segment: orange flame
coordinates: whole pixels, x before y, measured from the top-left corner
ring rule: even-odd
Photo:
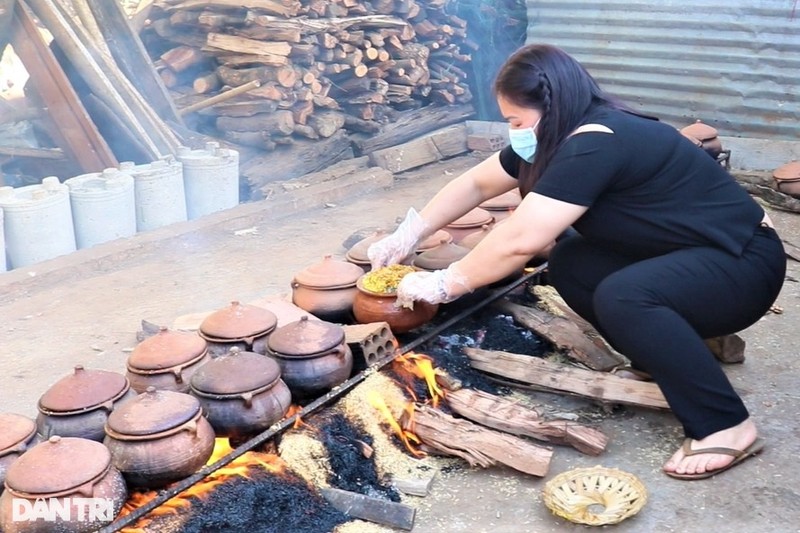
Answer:
[[[166,502],[149,513],[139,522],[135,528],[123,528],[121,533],[146,533],[146,527],[155,517],[170,514],[177,514],[180,509],[191,507],[191,497],[203,498],[209,494],[215,487],[234,477],[250,477],[252,467],[259,468],[272,473],[280,473],[285,470],[285,464],[278,456],[259,452],[248,451],[225,466],[213,472],[201,481]],[[130,513],[155,498],[158,493],[154,490],[144,492],[134,492],[125,504],[119,515],[120,518]],[[233,451],[227,438],[216,438],[213,453],[206,463],[207,466],[215,463]]]
[[[302,407],[296,404],[291,404],[284,418],[287,419],[302,411]],[[309,429],[313,429],[313,426],[303,421],[300,416],[297,416],[292,426],[292,429],[297,429],[303,426]]]
[[[395,369],[401,374],[409,375],[419,379],[424,379],[426,383],[433,407],[437,407],[439,403],[440,399],[444,397],[444,392],[438,384],[436,380],[437,370],[433,368],[433,360],[427,355],[411,352],[405,355],[399,356],[394,360]]]
[[[416,457],[423,457],[426,455],[414,447],[411,442],[419,443],[419,439],[412,432],[404,430],[394,416],[384,400],[377,391],[370,391],[367,396],[367,399],[372,406],[382,414],[387,422],[409,451]],[[408,402],[405,407],[406,412],[409,416],[413,416],[414,406],[413,402]]]

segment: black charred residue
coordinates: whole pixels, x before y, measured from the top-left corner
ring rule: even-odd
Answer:
[[[373,442],[373,437],[358,428],[344,416],[337,413],[328,417],[320,429],[320,438],[327,451],[332,474],[328,481],[333,487],[373,497],[387,499],[396,502],[400,502],[400,496],[395,488],[379,479],[373,456],[368,458],[363,453],[357,442],[363,442],[371,446]]]
[[[189,515],[180,529],[181,533],[203,533],[216,532],[237,533],[328,533],[339,525],[348,521],[348,517],[331,506],[302,479],[287,470],[278,474],[267,472],[259,467],[250,467],[251,476],[228,479],[202,498],[192,496],[192,504],[188,511]]]

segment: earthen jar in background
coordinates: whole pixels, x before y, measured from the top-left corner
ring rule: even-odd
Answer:
[[[188,392],[192,375],[204,364],[210,360],[206,341],[194,332],[174,331],[162,326],[159,332],[139,343],[131,353],[127,360],[127,371],[126,376],[137,393],[145,392],[151,386],[159,390],[170,390],[178,392]]]
[[[300,320],[292,322],[276,329],[269,339],[267,355],[275,359],[281,370],[281,377],[296,398],[302,398],[319,395],[346,381],[350,376],[353,366],[353,355],[345,340],[345,334],[342,326],[324,321],[308,320],[308,316],[303,316]]]
[[[698,119],[695,123],[680,129],[680,133],[682,134],[697,144],[698,140],[700,143],[700,147],[708,153],[712,158],[716,159],[722,153],[723,149],[721,142],[718,136],[718,130]]]
[[[776,190],[783,193],[800,199],[800,161],[792,161],[781,166],[774,170],[772,175]]]
[[[100,441],[104,440],[104,426],[110,413],[115,409],[136,397],[136,392],[130,386],[128,379],[121,374],[103,370],[87,369],[77,364],[73,373],[64,377],[48,389],[40,398],[38,402],[37,430],[44,440],[54,435],[65,437],[77,437]]]
[[[345,322],[351,319],[353,300],[357,292],[356,281],[364,272],[361,267],[351,262],[338,260],[329,255],[324,257],[322,261],[314,264],[296,273],[291,283],[292,291],[292,302],[302,309],[323,320],[338,322]]]
[[[459,244],[466,236],[481,230],[484,225],[492,224],[494,221],[492,214],[482,208],[476,207],[458,219],[447,225],[444,229],[452,235],[454,244]]]
[[[235,347],[229,354],[213,359],[195,373],[191,382],[191,394],[198,399],[208,420],[218,436],[238,439],[260,433],[283,418],[291,405],[291,392],[281,377],[281,369],[277,362],[269,357],[251,352],[241,352]]]
[[[518,207],[522,200],[519,189],[516,188],[482,202],[479,207],[489,212],[492,216],[495,222],[499,222],[507,218]]]
[[[36,423],[27,417],[13,413],[0,413],[0,493],[3,489],[3,485],[8,467],[20,456],[40,441],[36,431]]]
[[[121,472],[130,485],[139,487],[158,488],[187,477],[205,465],[213,451],[215,440],[215,431],[203,415],[200,402],[192,395],[171,391],[157,391],[152,387],[111,414],[106,425],[106,437],[103,443],[111,452],[113,465]]]
[[[54,436],[35,446],[10,465],[5,482],[6,489],[0,497],[0,529],[6,533],[80,533],[96,531],[110,523],[120,511],[128,497],[126,484],[121,474],[111,463],[111,455],[108,449],[99,442],[81,438]],[[49,510],[56,507],[68,509],[68,516],[56,515],[55,522],[42,519],[28,520],[14,520],[14,508],[33,508],[39,502],[46,502]],[[20,499],[27,500],[28,505],[20,506]],[[97,507],[87,509],[86,502]]]
[[[269,310],[249,304],[243,304],[238,301],[232,301],[230,305],[208,315],[201,323],[199,329],[199,335],[207,341],[209,353],[212,357],[227,354],[232,347],[237,347],[243,351],[249,351],[265,354],[268,337],[277,326],[277,316]]]

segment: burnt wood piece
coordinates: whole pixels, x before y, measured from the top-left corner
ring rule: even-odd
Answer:
[[[472,466],[490,467],[499,463],[528,474],[541,477],[547,474],[553,453],[551,449],[540,446],[515,436],[482,427],[467,420],[455,418],[429,406],[415,405],[413,419],[404,421],[407,430],[412,431],[427,447],[435,449],[443,453],[463,458]]]
[[[440,128],[461,122],[474,114],[474,108],[468,104],[452,106],[437,106],[431,105],[410,111],[400,113],[397,119],[383,127],[380,132],[367,138],[354,140],[354,144],[359,155],[369,154],[377,150],[401,144]]]
[[[116,158],[107,143],[99,133],[73,88],[63,70],[39,32],[30,9],[25,1],[20,0],[16,6],[11,39],[11,43],[24,64],[38,93],[48,110],[47,115],[55,125],[48,132],[56,143],[70,159],[75,161],[84,172],[99,172],[106,168],[118,166]]]
[[[352,492],[334,488],[322,488],[320,492],[323,498],[335,508],[348,516],[384,525],[409,531],[413,529],[416,510],[415,508],[401,503],[396,503],[388,500],[371,497]]]
[[[565,316],[556,316],[543,310],[513,303],[507,300],[497,302],[496,307],[503,312],[510,314],[516,322],[536,333],[549,341],[557,348],[564,351],[570,358],[583,364],[594,370],[603,371],[609,371],[623,363],[623,359],[611,350],[600,337],[590,338],[580,326]]]
[[[93,14],[103,35],[104,40],[120,69],[136,86],[161,119],[181,123],[181,119],[170,95],[156,71],[138,33],[132,26],[120,3],[116,1],[110,2],[106,0],[86,0]]]
[[[665,409],[670,408],[657,384],[620,377],[616,375],[577,368],[570,365],[551,362],[542,358],[500,351],[493,351],[470,348],[464,348],[464,353],[469,357],[472,367],[485,372],[536,386],[544,390],[569,393],[605,402],[626,404],[652,408]]]
[[[521,406],[518,402],[477,390],[463,388],[446,394],[446,401],[454,413],[485,426],[515,435],[524,436],[551,443],[571,446],[584,453],[595,456],[603,452],[608,444],[608,437],[599,430],[567,420],[544,420],[537,410]]]

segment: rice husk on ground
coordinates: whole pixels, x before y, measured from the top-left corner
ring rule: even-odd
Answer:
[[[313,487],[322,488],[329,487],[328,478],[332,474],[326,449],[320,440],[314,437],[313,432],[301,430],[295,430],[288,433],[282,437],[278,448],[279,454],[289,467]]]

